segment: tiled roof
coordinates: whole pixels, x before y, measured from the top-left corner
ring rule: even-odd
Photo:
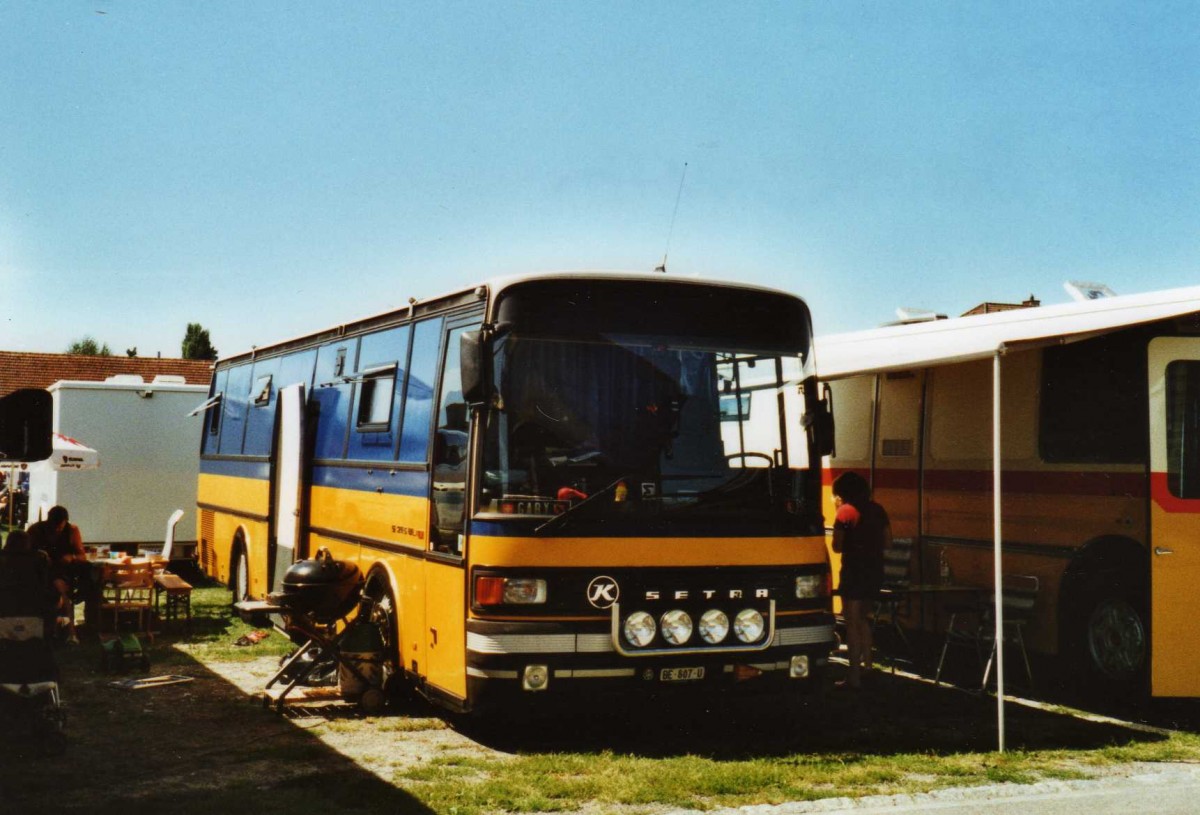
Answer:
[[[0,351],[0,397],[20,388],[45,388],[60,380],[102,381],[111,376],[121,374],[137,374],[148,382],[158,375],[182,376],[188,384],[206,385],[210,382],[212,361],[116,356],[98,356]]]

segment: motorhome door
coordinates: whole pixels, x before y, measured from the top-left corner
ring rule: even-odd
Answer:
[[[1149,369],[1151,464],[1150,468],[1151,626],[1151,693],[1156,696],[1200,696],[1200,649],[1195,647],[1196,586],[1200,583],[1200,339],[1171,337],[1153,339],[1149,345]]]
[[[269,590],[276,590],[282,583],[283,576],[296,559],[300,546],[304,443],[305,388],[301,383],[279,389],[275,436],[271,471],[272,485],[271,544],[269,555],[271,565]]]

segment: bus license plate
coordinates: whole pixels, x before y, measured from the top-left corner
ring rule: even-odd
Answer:
[[[661,669],[660,680],[664,682],[679,682],[694,681],[703,679],[705,670],[704,667],[684,667],[680,668],[665,668]]]

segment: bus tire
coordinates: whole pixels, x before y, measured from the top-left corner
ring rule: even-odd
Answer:
[[[231,562],[231,568],[229,586],[231,593],[231,605],[249,598],[249,579],[248,560],[244,546],[238,541],[234,546]]]
[[[1107,703],[1137,703],[1145,696],[1149,646],[1145,592],[1123,585],[1092,584],[1084,587],[1069,605],[1070,623],[1068,630],[1070,650],[1069,661],[1080,690],[1086,698]]]
[[[383,573],[377,572],[369,578],[363,593],[370,601],[369,621],[378,629],[384,652],[382,689],[389,699],[400,701],[407,697],[407,684],[404,679],[403,670],[398,664],[399,644],[399,616],[394,594],[387,578]]]

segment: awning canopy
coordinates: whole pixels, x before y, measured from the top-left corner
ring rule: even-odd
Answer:
[[[52,455],[44,463],[52,469],[60,471],[94,469],[100,467],[100,460],[97,451],[72,438],[60,433],[55,433],[52,438]]]
[[[1200,286],[1086,301],[879,328],[820,337],[815,340],[817,370],[821,379],[836,379],[861,374],[926,367],[989,358],[998,353],[1043,345],[1064,343],[1136,325],[1200,312]]]
[[[1001,359],[1007,351],[1071,342],[1133,326],[1200,312],[1200,286],[1042,307],[1010,310],[993,314],[907,324],[816,338],[815,345],[818,376],[827,380],[874,373],[930,367],[990,358],[993,362],[992,409],[993,593],[995,642],[1002,642],[1004,611],[1002,596],[1002,551],[1003,529],[1001,438]],[[1004,694],[1004,648],[996,652],[998,750],[1005,751]]]

